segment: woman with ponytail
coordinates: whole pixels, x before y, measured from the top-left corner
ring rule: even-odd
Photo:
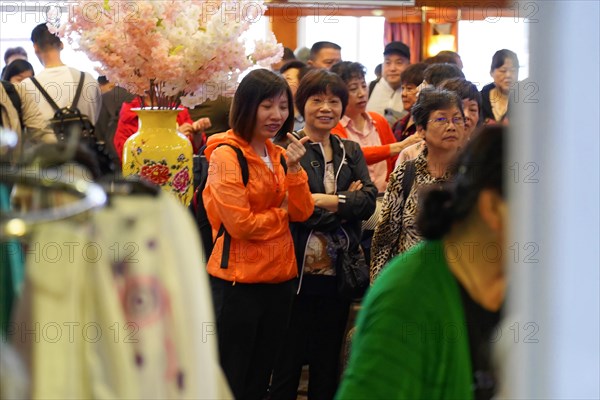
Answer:
[[[507,210],[502,183],[505,167],[503,161],[504,127],[490,125],[471,138],[459,159],[454,180],[442,187],[434,187],[422,195],[417,224],[425,240],[405,253],[393,259],[368,292],[359,315],[349,364],[337,395],[337,399],[372,398],[445,399],[488,399],[493,398],[496,384],[490,361],[491,336],[499,319],[499,310],[504,300],[506,278],[504,264],[504,258]]]

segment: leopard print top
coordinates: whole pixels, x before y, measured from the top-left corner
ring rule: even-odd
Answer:
[[[429,184],[442,183],[449,179],[449,171],[441,178],[432,177],[427,168],[427,150],[426,145],[423,150],[415,160],[415,180],[405,202],[402,186],[406,163],[402,163],[390,174],[389,181],[383,200],[382,210],[372,239],[371,252],[370,278],[372,284],[387,263],[395,256],[404,252],[422,240],[421,236],[416,226],[416,219],[418,199],[417,195],[419,188]]]

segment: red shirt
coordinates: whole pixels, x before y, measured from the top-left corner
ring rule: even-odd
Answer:
[[[367,165],[370,165],[382,161],[386,161],[387,165],[387,170],[386,181],[390,174],[394,168],[397,156],[390,157],[391,150],[389,145],[396,142],[396,141],[392,131],[386,119],[381,115],[374,112],[368,112],[369,116],[371,117],[376,130],[380,138],[381,142],[381,146],[369,146],[363,147],[361,146]],[[344,139],[348,139],[348,134],[344,126],[339,122],[331,131],[332,134],[336,134]]]
[[[412,125],[408,126],[411,116],[410,111],[406,116],[397,121],[394,125],[392,129],[395,137],[398,142],[400,142],[412,135],[416,133],[416,124],[413,123]]]

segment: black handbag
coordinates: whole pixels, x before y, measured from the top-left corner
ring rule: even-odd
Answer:
[[[358,245],[348,249],[342,248],[338,250],[336,261],[336,271],[338,292],[341,297],[348,300],[356,300],[362,298],[370,284],[369,267],[366,262],[362,248]]]

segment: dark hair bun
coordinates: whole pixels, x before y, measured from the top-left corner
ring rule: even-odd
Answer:
[[[425,239],[434,240],[442,238],[451,228],[453,221],[453,209],[454,197],[451,191],[445,186],[436,185],[424,189],[420,197],[420,205],[417,217],[417,224],[421,234]]]

